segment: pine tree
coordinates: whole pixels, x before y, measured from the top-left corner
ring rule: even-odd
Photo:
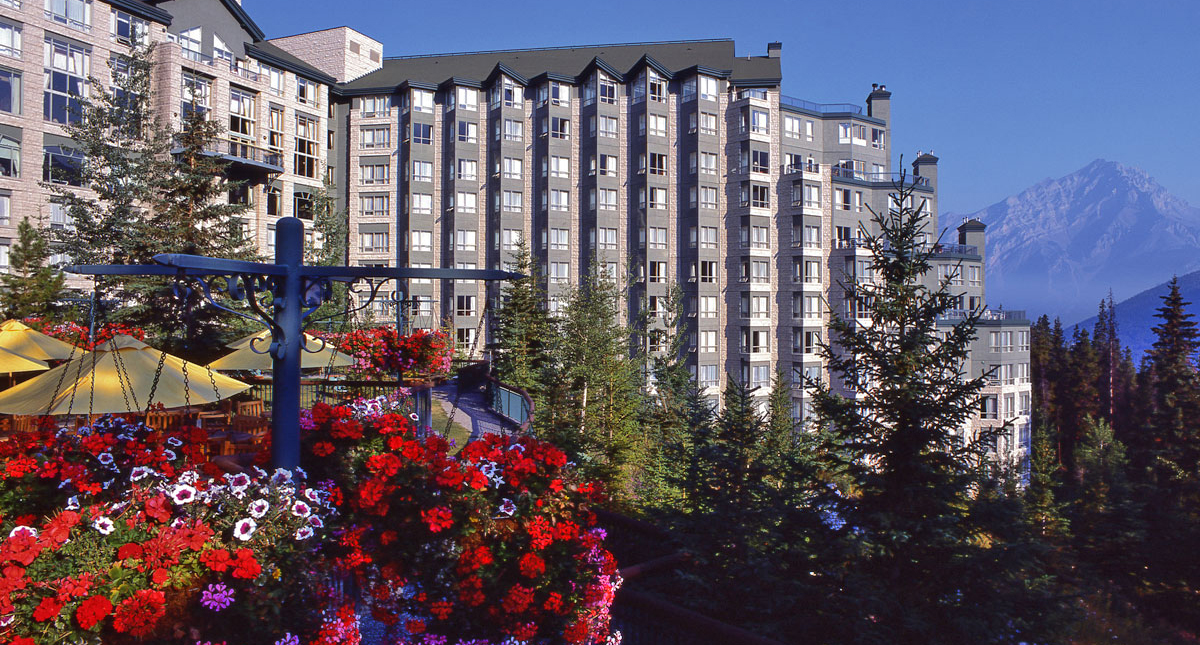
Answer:
[[[242,183],[226,179],[227,162],[207,153],[224,130],[221,123],[208,119],[201,110],[193,110],[184,118],[181,130],[174,138],[177,149],[164,173],[154,182],[151,211],[144,219],[141,238],[129,243],[129,257],[133,262],[150,263],[158,253],[173,253],[246,260],[257,259],[256,252],[244,232],[240,217],[250,206],[227,202],[228,193],[241,187]],[[129,279],[126,284],[133,302],[119,313],[123,320],[143,327],[157,335],[161,346],[171,351],[189,353],[188,348],[220,347],[225,341],[247,331],[236,317],[208,305],[197,291],[175,294],[168,281],[152,277]]]
[[[501,302],[495,314],[492,332],[492,368],[499,381],[523,388],[536,400],[542,396],[541,378],[550,360],[550,346],[556,327],[545,309],[545,295],[540,286],[541,275],[529,252],[527,244],[522,238],[513,254],[514,262],[513,271],[524,276],[504,283]],[[544,406],[535,406],[539,411]]]
[[[621,497],[629,493],[631,462],[636,453],[642,377],[640,364],[632,356],[630,341],[634,334],[619,318],[619,308],[623,298],[622,289],[597,266],[593,265],[583,283],[570,291],[552,351],[553,363],[546,371],[546,382],[559,382],[553,396],[543,402],[548,415],[537,421],[544,435],[569,451],[584,470],[606,482],[615,496]]]
[[[1061,403],[1060,456],[1070,471],[1075,468],[1075,448],[1081,438],[1084,418],[1101,416],[1100,395],[1097,388],[1100,370],[1099,359],[1087,331],[1076,327],[1068,352],[1059,393]]]
[[[71,226],[53,230],[52,242],[78,264],[132,263],[136,261],[130,254],[147,233],[142,217],[143,208],[155,198],[157,183],[164,174],[170,147],[167,129],[155,117],[151,87],[153,46],[133,48],[129,57],[115,57],[109,61],[112,84],[93,78],[89,79],[88,94],[80,97],[78,112],[70,115],[63,131],[74,141],[74,147],[57,158],[62,162],[49,167],[49,182],[44,184],[52,193],[51,201],[62,206]],[[88,189],[94,197],[75,191],[76,186]]]
[[[312,194],[313,221],[311,228],[313,235],[307,236],[305,248],[305,262],[310,265],[325,266],[346,266],[348,261],[349,229],[348,212],[344,209],[338,209],[336,200],[334,196],[335,188],[327,179],[320,189]],[[346,309],[349,289],[345,283],[335,282],[331,287],[329,297],[307,320],[312,321],[329,321],[342,318]]]
[[[1036,536],[1050,544],[1061,544],[1070,534],[1070,523],[1065,514],[1067,503],[1061,499],[1061,482],[1059,478],[1062,471],[1061,463],[1056,453],[1055,433],[1042,424],[1034,425],[1029,484],[1025,492],[1028,521]]]
[[[870,324],[832,317],[830,342],[820,351],[835,381],[841,379],[854,395],[842,397],[822,382],[811,390],[818,424],[828,428],[820,449],[826,471],[839,473],[841,484],[823,501],[841,519],[836,554],[826,566],[840,591],[830,610],[842,613],[841,632],[828,640],[844,642],[897,642],[952,643],[1003,641],[1031,628],[1041,610],[1029,600],[1039,594],[1027,584],[1034,551],[1021,541],[1018,507],[1009,497],[984,492],[995,488],[982,469],[988,432],[963,442],[961,433],[978,408],[983,378],[966,379],[963,369],[978,321],[973,315],[946,331],[937,320],[957,304],[946,279],[934,290],[923,285],[922,278],[930,269],[930,252],[924,244],[926,221],[911,185],[901,185],[891,197],[892,209],[873,218],[878,235],[867,235],[865,243],[873,258],[873,281],[849,280],[847,296],[866,304]]]
[[[1139,573],[1135,555],[1143,543],[1145,531],[1131,487],[1126,477],[1127,461],[1123,444],[1115,438],[1111,426],[1104,421],[1088,417],[1083,424],[1083,433],[1077,451],[1077,490],[1071,511],[1075,547],[1080,561],[1100,575],[1101,579],[1117,581],[1130,589]]]
[[[53,318],[58,310],[56,303],[63,293],[65,279],[61,271],[48,265],[49,255],[49,244],[39,228],[35,226],[26,218],[18,223],[17,231],[18,239],[11,249],[9,271],[0,277],[0,301],[3,305],[2,317],[17,319],[33,316]]]

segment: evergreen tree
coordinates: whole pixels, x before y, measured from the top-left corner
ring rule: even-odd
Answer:
[[[52,230],[52,242],[78,264],[130,263],[137,261],[129,255],[146,233],[141,210],[155,197],[157,181],[163,176],[170,145],[167,129],[155,117],[151,87],[153,46],[146,47],[135,47],[128,57],[118,56],[109,60],[112,84],[90,77],[85,95],[79,96],[78,109],[70,114],[63,130],[75,142],[72,148],[60,150],[47,170],[50,180],[43,185],[52,192],[51,202],[61,205],[71,226]],[[93,196],[77,192],[76,187],[87,188]]]
[[[891,197],[892,210],[873,216],[879,235],[866,235],[865,244],[873,256],[873,281],[849,280],[847,296],[866,304],[871,322],[865,325],[834,316],[829,325],[831,339],[821,352],[836,382],[839,378],[853,395],[842,396],[823,383],[812,389],[815,417],[828,429],[820,448],[826,471],[839,473],[843,483],[823,500],[839,519],[837,557],[827,564],[830,578],[841,592],[830,610],[842,612],[841,629],[829,641],[874,643],[937,643],[1004,642],[1030,635],[1044,609],[1029,568],[1035,565],[1033,548],[1021,541],[1019,508],[985,477],[987,432],[963,442],[961,433],[978,409],[983,378],[966,378],[963,369],[975,331],[976,313],[946,331],[937,320],[957,304],[947,278],[934,290],[923,285],[922,278],[930,269],[930,252],[924,244],[927,217],[911,206],[915,188],[902,184]]]
[[[1083,420],[1088,417],[1101,417],[1100,394],[1096,385],[1100,380],[1100,366],[1098,356],[1086,330],[1076,327],[1067,356],[1066,366],[1060,386],[1059,399],[1061,403],[1060,456],[1070,471],[1075,468],[1075,449],[1083,432]]]
[[[541,378],[550,360],[550,348],[556,327],[545,308],[545,295],[540,285],[542,277],[525,241],[521,239],[514,254],[513,272],[521,273],[524,277],[506,282],[503,287],[501,302],[495,314],[492,332],[492,368],[499,381],[523,388],[535,399],[535,408],[541,410],[543,406],[536,405],[538,399],[542,398]]]
[[[1114,436],[1111,426],[1106,421],[1089,418],[1084,420],[1083,433],[1077,451],[1077,470],[1076,493],[1071,514],[1075,545],[1080,561],[1100,575],[1101,579],[1122,582],[1128,589],[1138,574],[1135,555],[1144,541],[1144,530],[1131,487],[1126,477],[1127,463],[1124,446]]]
[[[792,414],[792,405],[791,384],[783,368],[778,368],[773,378],[768,399],[768,412],[766,422],[766,431],[763,443],[763,458],[772,462],[778,463],[790,453],[798,440],[798,429]]]
[[[545,436],[566,449],[585,471],[607,483],[614,495],[621,497],[629,493],[630,465],[636,453],[642,377],[640,366],[631,356],[630,339],[634,334],[618,317],[623,290],[594,264],[583,283],[569,293],[552,352],[554,362],[546,371],[546,382],[559,383],[555,388],[547,388],[546,415],[538,420],[538,426]]]
[[[129,259],[135,263],[151,263],[155,255],[163,253],[190,254],[221,258],[248,260],[258,259],[253,246],[244,233],[240,217],[250,206],[242,203],[229,203],[228,194],[244,184],[226,178],[228,162],[207,153],[224,130],[221,123],[206,118],[205,112],[194,109],[184,116],[181,130],[175,136],[176,150],[164,172],[154,183],[150,212],[144,218],[140,239],[129,243]],[[176,293],[169,280],[155,277],[137,277],[125,281],[132,302],[120,311],[120,319],[147,329],[164,349],[188,355],[201,348],[214,348],[250,329],[238,318],[209,305],[197,290]],[[201,359],[210,357],[199,353]]]
[[[1035,425],[1030,463],[1030,479],[1025,495],[1028,521],[1032,530],[1037,537],[1049,544],[1062,544],[1070,534],[1070,524],[1066,514],[1067,503],[1060,499],[1061,482],[1059,478],[1062,468],[1056,452],[1055,434],[1043,424]]]
[[[346,266],[348,261],[349,229],[348,212],[344,209],[338,209],[334,195],[335,187],[327,179],[321,188],[312,195],[313,214],[314,218],[311,228],[313,235],[307,237],[305,248],[305,262],[310,265],[327,266]],[[345,283],[334,282],[331,287],[329,297],[307,320],[312,321],[323,321],[340,320],[346,310],[349,290]]]
[[[58,310],[56,303],[62,294],[65,279],[61,271],[48,265],[49,246],[39,227],[35,227],[27,218],[18,223],[17,231],[18,239],[11,249],[9,258],[10,264],[8,273],[0,276],[0,301],[3,305],[3,318],[19,319],[31,316],[53,318]]]

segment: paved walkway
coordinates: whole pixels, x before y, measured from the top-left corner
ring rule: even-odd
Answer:
[[[440,404],[452,421],[471,431],[470,441],[478,439],[485,433],[502,434],[511,434],[516,428],[512,422],[494,412],[488,407],[483,386],[459,392],[456,378],[433,388],[432,395],[435,404]],[[457,396],[457,409],[454,408]],[[439,432],[444,429],[436,428]]]

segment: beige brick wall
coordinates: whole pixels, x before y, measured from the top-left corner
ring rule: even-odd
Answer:
[[[381,43],[345,26],[308,33],[272,39],[270,42],[335,78],[340,84],[352,80],[378,69],[382,66],[383,47]]]

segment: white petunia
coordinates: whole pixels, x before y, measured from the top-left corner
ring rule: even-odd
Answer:
[[[154,473],[153,469],[143,466],[135,466],[132,470],[130,476],[131,481],[138,481]]]
[[[305,526],[300,528],[295,532],[294,536],[296,540],[305,540],[313,535],[313,529],[309,527]]]
[[[26,535],[30,537],[36,537],[38,533],[37,529],[27,526],[17,526],[10,532],[9,539],[19,535]]]
[[[252,502],[249,506],[249,512],[252,517],[256,519],[261,518],[266,514],[270,507],[270,505],[265,499],[259,499]]]
[[[244,518],[236,523],[234,530],[234,537],[240,540],[245,541],[249,540],[257,529],[257,524],[252,518]]]
[[[192,486],[184,484],[179,484],[172,489],[170,495],[175,504],[186,504],[195,500],[197,492],[196,488]]]
[[[297,500],[292,505],[290,510],[294,516],[303,518],[311,515],[311,507],[303,501]]]
[[[101,516],[93,523],[93,527],[99,532],[104,535],[110,535],[115,529],[115,524],[111,519],[105,516]]]

